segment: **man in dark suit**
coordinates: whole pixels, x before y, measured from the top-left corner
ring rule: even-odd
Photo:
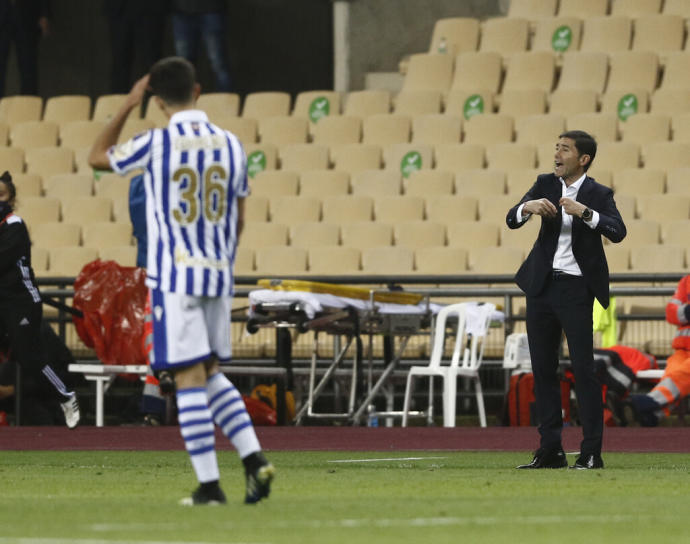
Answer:
[[[567,462],[561,444],[562,419],[560,386],[558,377],[559,349],[562,332],[566,334],[575,380],[575,389],[583,431],[580,455],[571,468],[582,469],[603,468],[601,453],[603,430],[603,406],[600,385],[594,372],[592,314],[594,297],[606,308],[609,303],[609,284],[608,267],[601,239],[602,235],[617,243],[626,236],[626,228],[614,201],[612,190],[597,183],[585,174],[596,156],[597,142],[584,131],[569,131],[560,135],[555,150],[554,173],[539,175],[535,183],[519,202],[508,212],[506,222],[511,229],[522,227],[533,214],[541,216],[541,227],[536,241],[529,255],[516,274],[516,281],[527,297],[526,323],[535,385],[535,395],[539,421],[540,445],[531,462],[517,467],[526,469],[567,467]]]

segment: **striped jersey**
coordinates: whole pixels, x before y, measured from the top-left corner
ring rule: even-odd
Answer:
[[[149,130],[120,145],[110,148],[108,155],[112,169],[120,175],[143,167],[146,196],[147,252],[147,285],[160,291],[197,296],[223,296],[232,294],[233,282],[233,266],[237,241],[238,199],[248,196],[245,153],[236,136],[210,123],[205,113],[198,110],[185,110],[174,114],[166,128]]]

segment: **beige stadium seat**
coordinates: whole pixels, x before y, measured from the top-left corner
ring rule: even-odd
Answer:
[[[280,196],[293,196],[298,194],[299,184],[299,177],[296,172],[288,170],[275,170],[271,171],[268,170],[258,173],[255,178],[250,182],[251,194],[254,196],[265,196],[269,197]]]
[[[682,219],[680,220],[675,220],[664,223],[661,234],[662,234],[662,242],[665,244],[680,246],[688,246],[688,238],[687,233],[690,232],[690,219]]]
[[[474,221],[462,219],[456,221],[446,223],[446,227],[448,246],[469,249],[498,246],[499,242],[499,228],[498,224],[479,221]]]
[[[690,178],[690,167],[681,167],[679,168],[674,168],[667,170],[666,187],[666,192],[675,194],[690,195],[690,183],[687,182]]]
[[[558,140],[557,135],[553,142],[547,142],[537,145],[537,167],[543,172],[549,172],[553,171],[554,166],[555,148],[555,144]],[[597,151],[597,159],[599,156],[599,151]]]
[[[659,244],[661,241],[661,225],[658,221],[643,219],[627,220],[625,222],[627,233],[624,242],[628,248],[635,246],[642,245]]]
[[[263,222],[268,221],[268,216],[269,198],[266,196],[251,195],[244,199],[244,215],[246,223],[255,222]]]
[[[497,114],[489,115],[485,114],[475,116],[466,121],[464,127],[464,143],[476,143],[486,145],[501,142],[513,142],[514,120],[512,116],[501,114]]]
[[[97,98],[95,104],[92,119],[95,121],[109,121],[120,109],[123,105],[127,96],[126,94],[110,94],[108,95],[102,95]],[[136,109],[130,113],[130,117],[138,116]]]
[[[8,124],[1,122],[0,123],[0,147],[3,147],[8,145],[9,141],[9,133],[10,129]]]
[[[415,249],[415,269],[417,273],[424,274],[453,274],[465,272],[467,270],[468,250],[456,247],[423,247]]]
[[[259,136],[262,142],[275,144],[279,146],[289,144],[306,143],[308,138],[308,121],[302,117],[285,116],[266,117],[259,121]]]
[[[523,17],[532,20],[547,17],[551,17],[555,15],[557,8],[558,0],[511,0],[507,14],[508,17]]]
[[[349,193],[350,183],[350,177],[347,172],[334,170],[311,170],[300,173],[299,192],[300,196],[315,197],[321,198],[327,196],[345,195]]]
[[[63,95],[61,96],[54,96],[47,99],[45,105],[45,110],[43,116],[43,121],[51,121],[59,123],[68,121],[89,120],[91,116],[91,100],[89,96],[83,95]]]
[[[353,195],[376,196],[392,196],[401,194],[401,177],[400,173],[392,169],[388,170],[364,170],[353,174],[351,178],[351,186]]]
[[[49,271],[51,276],[56,276],[73,277],[78,275],[86,264],[92,262],[98,258],[98,251],[94,248],[90,248],[78,246],[73,246],[69,247],[62,247],[48,248],[49,252]]]
[[[626,194],[634,196],[641,195],[663,194],[665,191],[665,184],[666,174],[664,170],[647,168],[642,169],[636,168],[616,170],[613,174],[613,186],[617,195],[622,194]]]
[[[118,247],[132,245],[133,240],[132,225],[123,222],[119,223],[113,222],[96,222],[84,225],[82,232],[83,246],[88,247],[100,248],[107,247]]]
[[[366,221],[362,222],[354,222],[341,225],[341,244],[346,247],[352,247],[361,250],[367,248],[373,248],[393,245],[393,227],[391,224],[379,221]]]
[[[560,56],[563,52],[579,50],[582,31],[582,20],[577,17],[566,17],[557,16],[553,17],[544,17],[539,19],[534,22],[534,32],[531,42],[531,51],[548,51],[553,52]]]
[[[645,168],[669,169],[690,166],[690,143],[682,142],[656,142],[646,144],[643,148],[642,156],[643,154]]]
[[[502,195],[505,193],[506,185],[506,170],[488,169],[468,170],[456,173],[455,180],[455,194],[463,196],[469,196]]]
[[[341,107],[341,97],[339,92],[331,90],[314,90],[299,92],[296,97],[295,104],[292,115],[307,118],[313,124],[317,124],[323,117],[340,115]]]
[[[616,0],[612,2],[611,11],[611,15],[623,15],[635,18],[642,16],[661,13],[662,0]]]
[[[650,111],[656,113],[667,113],[673,115],[690,112],[690,89],[669,89],[659,88],[652,94],[650,106]]]
[[[62,218],[65,222],[83,225],[96,222],[107,222],[112,220],[113,208],[113,203],[111,199],[106,197],[88,196],[77,196],[69,198],[62,198]]]
[[[411,55],[402,88],[403,91],[420,90],[433,90],[445,92],[450,88],[453,77],[454,63],[454,59],[453,55],[433,53],[426,54],[425,53]]]
[[[362,272],[366,274],[374,274],[398,275],[411,274],[414,270],[414,254],[412,249],[400,247],[380,247],[378,248],[369,248],[362,250],[361,258]]]
[[[245,247],[237,247],[235,255],[234,266],[234,275],[250,275],[254,273],[254,252],[253,248]]]
[[[41,176],[33,174],[14,173],[18,171],[7,168],[12,174],[12,178],[17,190],[18,198],[31,197],[38,197],[43,195],[43,182]],[[0,164],[6,167],[7,163],[0,158]]]
[[[82,231],[80,225],[72,223],[60,222],[44,222],[42,223],[37,223],[31,226],[31,242],[39,246],[49,248],[55,247],[76,246],[80,246]]]
[[[41,119],[43,110],[43,101],[41,97],[37,96],[17,95],[19,96],[8,96],[0,99],[0,120],[10,126],[19,123],[29,121],[38,121]]]
[[[374,201],[372,197],[366,196],[349,195],[345,196],[324,197],[322,200],[322,221],[340,224],[362,221],[369,221],[373,219],[373,207]]]
[[[412,172],[424,169],[431,169],[433,164],[433,146],[426,144],[402,143],[404,144],[394,144],[385,146],[383,152],[384,168],[398,172],[406,179]]]
[[[518,52],[527,50],[529,37],[529,23],[528,19],[515,17],[513,18],[497,17],[488,19],[482,23],[479,51],[493,51],[501,54],[504,58]]]
[[[500,245],[503,247],[512,247],[520,249],[526,255],[530,252],[538,236],[541,223],[538,217],[529,220],[522,227],[515,229],[509,229],[505,223],[500,227]],[[519,202],[516,198],[515,203]]]
[[[667,55],[666,62],[660,86],[660,89],[679,89],[688,90],[690,87],[690,56],[685,52],[675,52]]]
[[[259,173],[265,170],[273,170],[277,168],[278,158],[278,149],[276,145],[267,143],[256,143],[244,145],[247,158],[248,177],[253,178]]]
[[[472,248],[469,254],[469,267],[472,272],[478,274],[514,274],[523,262],[524,256],[523,250],[519,248],[499,246],[501,247],[482,247]]]
[[[334,246],[339,245],[340,241],[340,229],[339,225],[317,221],[302,221],[294,224],[290,226],[290,244],[297,247],[301,247],[309,249],[313,247]]]
[[[632,142],[622,142],[604,141],[598,144],[597,152],[594,164],[599,168],[606,169],[613,171],[625,168],[635,168],[640,166],[640,145]]]
[[[622,51],[609,54],[609,61],[610,70],[606,89],[607,91],[633,88],[638,89],[643,89],[651,93],[658,86],[660,69],[658,53],[651,51]]]
[[[622,131],[622,140],[635,142],[643,145],[652,142],[656,142],[669,141],[671,134],[671,116],[668,114],[650,113],[639,113],[628,118],[626,122],[619,125]]]
[[[480,31],[480,24],[478,19],[473,17],[453,17],[439,19],[435,21],[428,53],[445,53],[453,57],[462,52],[471,51],[475,51],[478,47]]]
[[[636,199],[630,195],[616,195],[615,199],[617,207],[624,221],[633,219],[637,218],[636,209]]]
[[[361,250],[352,247],[334,246],[325,246],[323,247],[312,247],[308,248],[308,260],[309,272],[313,274],[335,275],[344,274],[356,273],[360,271]]]
[[[500,105],[497,113],[511,116],[516,120],[522,117],[543,114],[546,112],[547,104],[547,95],[545,91],[537,89],[530,90],[508,90],[504,91],[500,98]]]
[[[301,144],[288,144],[280,147],[279,152],[280,163],[283,170],[293,170],[297,172],[325,169],[329,168],[329,148],[324,145],[303,143]]]
[[[41,222],[55,222],[60,221],[60,202],[57,198],[43,197],[22,197],[17,199],[17,210],[18,214],[26,223],[30,230],[34,224]]]
[[[530,189],[537,179],[538,175],[545,173],[543,169],[539,168],[529,168],[525,169],[509,170],[506,175],[506,193],[516,197],[516,202],[520,198]]]
[[[565,115],[556,113],[547,113],[543,114],[533,115],[516,118],[515,122],[516,142],[536,144],[547,143],[553,143],[559,134],[565,131]]]
[[[610,53],[629,50],[632,39],[632,18],[623,15],[615,16],[608,15],[606,16],[596,16],[588,17],[583,20],[583,30],[580,51],[587,52],[601,52]]]
[[[456,115],[466,120],[475,115],[486,113],[493,113],[495,108],[495,93],[487,89],[455,89],[446,94],[444,115]]]
[[[206,112],[210,118],[216,117],[239,116],[240,98],[238,94],[226,92],[216,92],[212,93],[202,93],[197,100],[197,104],[198,108]]]
[[[445,223],[430,221],[406,221],[395,224],[393,235],[395,245],[415,249],[425,247],[445,246],[446,230]]]
[[[420,144],[459,143],[461,139],[462,124],[462,120],[461,116],[448,113],[442,114],[428,114],[415,116],[412,121],[412,143]]]
[[[421,170],[410,173],[410,177],[403,181],[403,186],[405,195],[410,196],[420,196],[425,197],[429,195],[451,195],[454,190],[454,176],[453,172],[444,170]]]
[[[244,229],[240,237],[239,246],[252,248],[267,247],[284,246],[288,245],[288,235],[289,233],[287,225],[269,222],[267,223],[256,222],[249,225]]]
[[[631,88],[611,90],[604,93],[601,98],[601,113],[615,113],[621,121],[625,121],[633,115],[649,112],[649,102],[650,92],[640,88]]]
[[[129,193],[130,180],[126,177],[113,173],[103,173],[94,183],[94,194],[97,196],[103,196],[112,198],[113,200],[122,199],[128,199]]]
[[[423,197],[410,195],[396,196],[380,196],[375,199],[374,206],[374,217],[376,221],[394,224],[405,221],[419,221],[424,219],[424,215],[425,201]]]
[[[154,122],[149,119],[141,119],[134,117],[130,117],[125,123],[118,139],[118,143],[122,143],[131,139],[135,136],[151,129],[156,126]]]
[[[359,143],[361,139],[362,127],[362,119],[358,117],[347,115],[341,116],[331,116],[323,118],[315,126],[313,130],[313,143],[325,145],[342,144]]]
[[[583,130],[593,136],[597,141],[597,143],[608,142],[615,142],[618,138],[618,116],[614,113],[606,113],[601,112],[597,113],[586,113],[570,115],[566,119],[566,130]]]
[[[659,194],[657,195],[647,195],[637,198],[637,207],[640,218],[654,221],[665,222],[690,218],[690,196],[674,194]]]
[[[530,90],[537,89],[548,93],[552,90],[555,78],[556,66],[556,59],[555,54],[549,51],[527,51],[513,54],[510,59],[510,63],[506,70],[505,79],[502,88],[502,92],[517,90]]]
[[[532,168],[536,167],[536,148],[534,144],[530,143],[523,143],[511,142],[509,143],[499,143],[487,145],[486,151],[487,163],[487,168],[494,169],[502,169],[506,170]]]
[[[690,18],[690,4],[688,4],[686,0],[665,0],[662,9],[662,13],[666,14],[679,15],[685,18]]]
[[[569,115],[579,113],[595,112],[597,109],[598,92],[591,89],[564,89],[554,91],[549,97],[548,101],[549,105],[548,109],[551,114]]]
[[[631,271],[642,273],[668,273],[681,272],[685,273],[686,269],[685,254],[685,247],[659,244],[643,245],[630,248],[630,257]]]
[[[377,169],[382,167],[382,146],[377,144],[345,144],[339,145],[331,146],[330,153],[332,161],[336,170],[343,171],[352,174],[362,170]]]
[[[307,250],[303,248],[280,246],[274,247],[259,247],[255,249],[255,273],[259,274],[263,274],[271,276],[284,277],[288,275],[301,275],[307,273]]]
[[[479,196],[478,209],[479,220],[483,222],[486,221],[493,222],[497,224],[504,224],[508,210],[518,203],[514,195],[495,195],[493,196]]]
[[[62,202],[76,196],[89,196],[93,195],[93,180],[91,176],[78,174],[58,174],[46,178],[43,185],[46,196],[59,198]]]
[[[391,112],[391,91],[383,89],[365,89],[367,90],[351,91],[346,97],[343,114],[345,116],[364,118],[370,115],[379,114],[385,114]]]
[[[290,115],[291,99],[289,94],[285,92],[256,92],[254,93],[248,93],[245,98],[242,111],[242,116],[257,119],[261,119],[265,117],[280,116]]]
[[[485,145],[479,144],[464,143],[462,144],[438,144],[434,146],[435,168],[441,170],[447,170],[456,172],[462,170],[483,168],[485,165]]]
[[[394,104],[394,112],[398,114],[414,116],[419,115],[440,113],[442,106],[442,91],[425,89],[423,90],[403,90],[395,97]]]
[[[676,114],[671,116],[671,124],[672,140],[679,142],[690,142],[690,112]]]
[[[121,266],[128,267],[132,267],[136,266],[137,254],[137,248],[130,245],[122,245],[120,246],[106,246],[98,248],[99,258],[104,261],[114,261]]]
[[[577,51],[564,54],[560,77],[557,86],[557,91],[566,90],[590,90],[598,93],[602,93],[606,84],[608,72],[608,65],[609,61],[607,53],[599,51]]]
[[[425,198],[425,213],[427,220],[432,221],[444,222],[448,224],[459,220],[466,221],[475,221],[477,217],[478,197],[457,195],[448,196],[444,195],[432,195]]]
[[[502,55],[498,52],[492,51],[462,52],[456,57],[455,70],[451,86],[451,90],[466,90],[475,91],[478,89],[486,89],[491,92],[496,93],[498,92],[502,76]]]
[[[4,147],[0,146],[0,164],[2,164],[3,171],[7,170],[14,175],[16,173],[22,173],[24,169],[25,154],[23,149],[11,147]]]
[[[630,267],[630,249],[623,244],[606,244],[604,247],[608,266],[610,273],[614,274],[627,273]]]
[[[411,130],[411,118],[405,115],[391,114],[385,115],[373,115],[364,119],[363,124],[363,135],[362,142],[368,144],[376,144],[383,145],[409,142]]]
[[[70,173],[74,171],[74,153],[70,148],[47,147],[27,149],[25,157],[27,167],[26,170],[29,173],[36,173],[46,179],[52,175],[57,174]]]
[[[299,222],[306,221],[316,222],[320,220],[321,212],[321,203],[320,199],[316,197],[298,196],[273,196],[269,202],[269,215],[272,222],[292,225]]]
[[[32,244],[31,253],[31,266],[36,276],[40,277],[49,275],[48,271],[49,263],[49,254],[47,249],[33,245]]]
[[[662,64],[665,64],[668,54],[682,49],[685,35],[685,22],[683,17],[679,15],[663,14],[655,14],[637,17],[634,21],[634,29],[632,47],[632,51],[655,51],[660,55]]]
[[[18,147],[24,149],[29,149],[45,147],[52,147],[58,145],[58,136],[59,128],[57,122],[47,121],[29,121],[13,125],[10,134],[10,142],[13,147]]]
[[[222,129],[227,130],[236,135],[243,145],[254,143],[258,140],[258,120],[247,117],[224,116],[224,117],[210,118],[211,121]]]
[[[63,123],[60,127],[59,133],[60,145],[68,147],[73,149],[88,148],[92,146],[96,139],[102,132],[106,125],[105,121],[96,121],[82,120],[80,121],[71,121]]]

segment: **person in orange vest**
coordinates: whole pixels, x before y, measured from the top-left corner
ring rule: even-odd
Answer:
[[[677,326],[677,331],[672,343],[673,353],[668,359],[662,379],[649,393],[631,396],[627,404],[628,408],[635,420],[642,426],[656,426],[661,418],[668,416],[673,405],[690,393],[690,274],[681,279],[672,298],[666,305],[666,321]]]

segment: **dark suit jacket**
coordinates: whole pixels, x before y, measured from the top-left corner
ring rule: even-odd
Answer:
[[[605,236],[613,242],[620,242],[626,235],[626,228],[615,203],[611,189],[596,182],[591,177],[586,177],[578,192],[577,201],[599,213],[599,223],[593,230],[578,217],[573,217],[572,238],[572,250],[588,287],[604,308],[609,306],[609,278],[608,267],[602,243],[601,236]],[[535,183],[515,207],[510,209],[506,218],[507,225],[512,229],[519,228],[527,222],[518,223],[516,216],[517,208],[526,201],[546,198],[556,206],[559,212],[554,219],[542,218],[541,227],[536,241],[529,255],[516,274],[516,283],[528,296],[536,296],[542,291],[552,270],[553,258],[556,250],[562,222],[561,209],[558,203],[562,195],[562,184],[554,173],[539,175]]]

